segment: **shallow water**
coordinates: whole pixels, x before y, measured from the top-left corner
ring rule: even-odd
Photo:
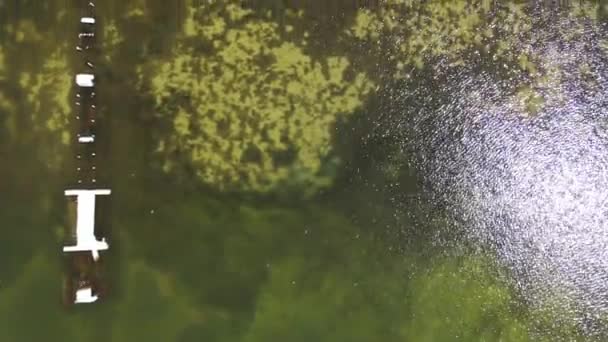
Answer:
[[[518,36],[512,44],[540,59],[538,68],[561,71],[537,82],[527,73],[510,72],[522,61],[496,61],[491,52],[451,47],[442,55],[412,43],[426,64],[418,69],[406,63],[409,55],[398,52],[407,32],[407,16],[388,32],[344,34],[361,13],[383,13],[381,5],[358,7],[350,1],[285,5],[279,1],[246,2],[254,14],[248,19],[294,26],[278,36],[306,43],[305,53],[322,64],[328,56],[342,56],[350,62],[349,73],[364,73],[372,87],[353,114],[331,126],[332,154],[321,159],[332,186],[313,188],[322,182],[306,183],[309,189],[290,185],[275,193],[227,191],[193,177],[192,166],[167,174],[155,149],[172,128],[138,84],[138,65],[154,71],[146,62],[170,58],[188,12],[188,2],[168,6],[165,1],[110,1],[96,4],[100,24],[114,28],[102,34],[103,48],[94,58],[99,82],[99,139],[96,178],[114,192],[98,209],[98,228],[111,242],[111,249],[102,255],[103,280],[108,294],[94,305],[64,307],[61,294],[67,259],[59,251],[69,229],[68,209],[61,191],[76,180],[73,145],[60,143],[64,131],[73,133],[73,119],[61,124],[64,113],[72,113],[74,91],[69,84],[75,72],[83,70],[82,59],[74,50],[82,3],[59,1],[23,1],[0,1],[0,148],[0,294],[0,336],[7,341],[241,341],[348,341],[559,340],[604,338],[608,304],[608,229],[606,225],[606,124],[607,58],[602,25],[587,19],[563,19],[558,12],[532,12],[533,37]],[[532,82],[540,102],[519,97],[521,85]],[[457,63],[451,51],[464,55],[464,64]],[[441,34],[430,29],[429,37],[421,30],[421,40]],[[289,9],[304,10],[297,21]],[[467,28],[472,19],[467,17],[458,24]],[[569,41],[560,33],[575,34]]]

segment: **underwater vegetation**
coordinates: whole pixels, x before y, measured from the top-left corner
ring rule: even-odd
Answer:
[[[332,166],[338,162],[332,154],[332,130],[337,121],[348,118],[361,105],[373,84],[363,73],[349,72],[349,59],[344,56],[330,56],[315,58],[306,52],[306,37],[294,36],[289,25],[281,26],[276,22],[254,16],[253,11],[245,9],[233,2],[224,2],[220,4],[189,6],[187,18],[173,50],[166,59],[152,62],[141,68],[141,76],[145,80],[143,88],[153,96],[157,115],[169,123],[170,129],[159,138],[158,152],[164,160],[164,170],[170,171],[186,163],[201,182],[215,189],[265,193],[275,191],[282,187],[294,187],[303,193],[313,193],[332,184]]]

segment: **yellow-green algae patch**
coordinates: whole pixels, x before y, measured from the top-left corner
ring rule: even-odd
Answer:
[[[35,73],[21,72],[19,83],[25,96],[24,100],[28,116],[31,121],[31,132],[38,136],[38,141],[42,143],[41,148],[46,149],[42,153],[48,167],[52,169],[59,167],[62,160],[62,156],[70,142],[69,121],[72,110],[69,98],[72,87],[72,78],[71,71],[68,65],[65,46],[56,49],[45,61],[40,71]]]
[[[115,21],[110,19],[103,27],[103,38],[104,56],[108,63],[112,62],[112,58],[118,46],[124,41],[124,37],[121,33]]]
[[[380,36],[393,38],[393,42],[387,57],[395,61],[403,71],[405,65],[422,69],[430,58],[442,57],[457,65],[464,63],[463,53],[474,47],[492,54],[497,58],[513,60],[518,58],[518,53],[513,48],[522,35],[531,29],[531,20],[525,12],[525,6],[509,2],[493,15],[492,1],[486,0],[467,1],[461,0],[450,1],[432,0],[424,2],[396,0],[389,0],[380,5],[377,11],[372,12],[367,9],[360,9],[353,24],[346,31],[347,35],[361,40],[375,42]],[[398,71],[395,77],[404,77],[404,72]],[[500,34],[506,31],[510,34]]]
[[[148,11],[146,1],[142,0],[135,0],[130,2],[130,4],[127,8],[127,10],[125,16],[128,18],[132,18],[141,17],[145,16]]]
[[[158,109],[158,113],[172,122],[172,131],[169,136],[161,139],[158,150],[165,155],[165,170],[170,171],[175,165],[177,156],[191,165],[201,182],[221,190],[268,192],[275,190],[282,184],[297,185],[310,192],[331,185],[331,176],[322,173],[323,161],[331,152],[332,129],[339,119],[346,118],[361,106],[373,86],[366,76],[360,73],[346,77],[350,64],[347,58],[337,55],[314,60],[296,41],[306,41],[305,37],[283,37],[287,30],[282,30],[278,23],[254,17],[252,12],[231,1],[217,6],[189,6],[181,37],[169,58],[140,70],[153,70],[147,83]]]
[[[93,339],[101,333],[111,337],[111,341],[119,342],[144,341],[176,341],[188,326],[205,323],[206,312],[192,304],[193,295],[189,293],[168,274],[155,269],[140,260],[130,261],[124,265],[125,273],[118,285],[121,291],[112,292],[112,297],[102,299],[112,301],[111,316],[104,315],[104,307],[90,314],[94,316],[66,314],[58,298],[62,291],[60,267],[50,256],[40,252],[23,266],[21,274],[10,287],[0,286],[0,318],[4,322],[15,322],[15,324],[4,325],[2,333],[6,341],[32,341],[53,340],[72,341],[85,341]],[[28,329],[28,325],[32,318],[40,321],[39,329]],[[154,327],[154,329],[141,329],[142,326]],[[106,325],[99,322],[112,323]],[[146,311],[151,314],[145,314],[142,310]]]
[[[556,92],[562,78],[553,61],[554,56],[545,56],[542,49],[533,48],[541,35],[549,33],[535,31],[534,24],[538,22],[568,21],[568,25],[553,25],[553,31],[565,41],[574,43],[583,41],[590,30],[597,34],[599,5],[591,1],[578,2],[559,14],[549,11],[531,15],[531,4],[512,1],[498,3],[489,0],[455,1],[432,0],[423,2],[402,0],[386,0],[373,12],[368,9],[360,9],[351,26],[346,29],[346,36],[364,43],[394,64],[394,78],[407,78],[412,69],[430,66],[439,59],[447,62],[440,64],[453,67],[475,62],[475,56],[490,56],[496,68],[503,68],[521,84],[513,84],[516,100],[521,103],[523,115],[537,114],[547,103],[538,92],[541,88]],[[558,98],[560,94],[552,94],[551,98]]]
[[[6,131],[7,136],[11,137],[11,138],[15,136],[17,131],[16,117],[15,116],[16,106],[13,98],[9,97],[0,86],[0,120],[2,120],[3,127]],[[7,76],[6,59],[4,48],[0,45],[0,81],[5,81]]]
[[[4,80],[5,79],[6,65],[4,50],[2,46],[0,46],[0,80]]]

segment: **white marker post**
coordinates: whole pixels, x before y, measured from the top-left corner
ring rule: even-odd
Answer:
[[[97,240],[94,234],[95,224],[95,195],[110,195],[112,190],[106,189],[98,189],[96,190],[65,190],[65,196],[77,196],[77,210],[76,245],[72,246],[64,246],[63,251],[67,252],[90,251],[95,261],[99,259],[99,251],[109,249],[109,246],[104,237],[101,241]]]

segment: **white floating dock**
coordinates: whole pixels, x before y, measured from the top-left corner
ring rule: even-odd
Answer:
[[[92,136],[82,136],[78,137],[78,142],[81,143],[93,143],[95,141],[94,136],[90,135]]]
[[[97,295],[93,295],[91,286],[86,288],[76,290],[76,297],[74,302],[77,303],[92,303],[96,301],[97,301],[98,297]]]
[[[95,76],[92,74],[77,74],[76,77],[76,84],[81,87],[92,87],[94,86],[94,82]]]
[[[65,196],[77,196],[77,212],[76,245],[72,246],[64,246],[63,252],[70,252],[91,251],[94,260],[99,260],[99,251],[109,249],[108,243],[103,238],[101,241],[97,240],[94,234],[95,228],[95,197],[98,195],[107,195],[111,194],[111,190],[107,189],[99,189],[95,190],[65,190]]]
[[[95,24],[95,18],[91,17],[81,17],[80,22],[84,24]]]

